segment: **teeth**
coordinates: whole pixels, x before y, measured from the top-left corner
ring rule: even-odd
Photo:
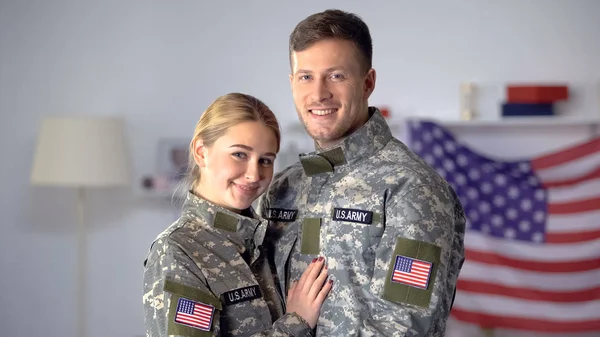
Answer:
[[[321,116],[330,114],[338,110],[336,109],[324,109],[320,110],[316,109],[312,109],[311,112],[312,113]]]
[[[258,187],[243,185],[237,184],[237,186],[246,191],[251,191],[256,189]]]

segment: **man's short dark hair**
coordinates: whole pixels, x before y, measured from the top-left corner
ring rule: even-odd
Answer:
[[[327,39],[340,39],[353,42],[357,48],[363,59],[364,71],[367,71],[372,68],[372,41],[369,29],[365,22],[361,18],[355,14],[335,9],[330,9],[309,16],[300,22],[299,22],[290,35],[289,42],[289,48],[290,58],[293,51],[301,51],[307,49],[315,43]]]

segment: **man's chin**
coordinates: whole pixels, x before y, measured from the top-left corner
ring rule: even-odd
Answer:
[[[309,136],[314,140],[319,142],[322,141],[326,142],[330,140],[331,138],[330,133],[328,130],[318,129],[314,129],[306,128],[306,130]]]

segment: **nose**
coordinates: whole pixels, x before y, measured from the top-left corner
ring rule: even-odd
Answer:
[[[322,102],[332,98],[332,94],[328,87],[327,82],[326,84],[326,79],[321,79],[323,80],[318,80],[313,82],[314,84],[313,86],[312,99],[314,102]]]
[[[248,163],[245,175],[246,181],[252,183],[257,182],[261,180],[260,166],[259,163],[249,162],[251,163]]]

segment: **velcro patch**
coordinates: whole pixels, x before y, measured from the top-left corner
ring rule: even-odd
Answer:
[[[295,221],[297,216],[298,210],[293,209],[271,208],[267,208],[265,212],[265,218],[269,220],[287,222],[291,222]]]
[[[254,299],[261,298],[262,294],[258,285],[254,285],[252,286],[246,287],[233,290],[223,293],[223,297],[226,305],[230,305],[252,300]]]
[[[428,307],[430,302],[434,287],[437,271],[440,267],[441,247],[435,245],[430,243],[401,237],[397,237],[394,251],[390,258],[388,273],[384,283],[382,298],[398,304],[410,304],[422,307]]]
[[[355,209],[345,208],[334,208],[333,214],[332,216],[333,220],[340,221],[346,221],[365,224],[371,224],[373,221],[373,212]]]
[[[214,307],[219,310],[223,309],[222,308],[221,303],[218,298],[211,293],[201,289],[193,287],[188,286],[184,284],[167,279],[164,283],[164,290],[180,297],[191,299],[195,301],[205,303]]]
[[[301,254],[307,254],[316,255],[320,253],[320,238],[321,218],[304,218],[301,229],[301,245],[300,250]]]
[[[203,303],[184,298],[179,298],[174,319],[175,323],[184,325],[204,331],[210,331],[215,309],[213,306]]]
[[[432,263],[400,255],[397,254],[391,281],[422,289],[427,289],[432,268]]]

